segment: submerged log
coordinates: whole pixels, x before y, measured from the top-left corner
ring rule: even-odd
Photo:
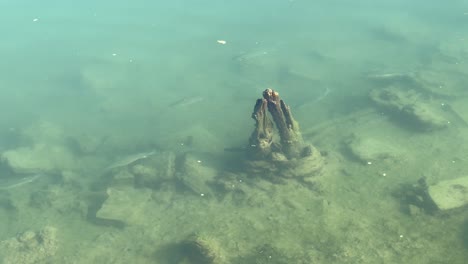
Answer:
[[[280,100],[279,93],[271,89],[266,89],[263,93],[263,97],[267,102],[268,110],[272,117],[278,130],[283,154],[285,154],[287,158],[298,158],[303,151],[304,144],[299,128],[298,123],[293,119],[291,111],[289,106],[285,104],[283,100]]]
[[[252,134],[249,140],[249,154],[251,154],[251,158],[258,159],[264,158],[271,154],[271,146],[273,138],[273,124],[269,118],[266,111],[267,105],[267,101],[264,99],[258,99],[256,102],[253,113],[252,112],[252,117],[256,122],[255,129]]]
[[[300,175],[305,176],[317,171],[322,167],[323,159],[318,151],[311,145],[304,142],[300,132],[298,123],[294,120],[289,106],[279,97],[279,93],[271,89],[266,89],[263,93],[263,98],[257,100],[253,110],[252,117],[256,122],[254,131],[251,135],[249,141],[247,166],[250,171],[256,173],[281,174],[282,176],[291,177]]]

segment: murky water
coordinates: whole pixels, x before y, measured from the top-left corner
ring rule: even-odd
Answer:
[[[468,60],[467,1],[320,1],[316,0],[192,1],[60,1],[0,0],[0,155],[0,258],[2,263],[433,263],[464,263],[468,257],[467,164],[468,113],[467,66]],[[276,109],[271,105],[252,115],[256,101],[268,87],[274,89],[290,108]],[[54,175],[50,181],[33,175]]]

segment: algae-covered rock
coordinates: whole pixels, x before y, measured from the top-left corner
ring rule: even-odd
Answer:
[[[442,181],[434,185],[429,187],[428,191],[430,196],[440,210],[445,210],[457,208],[468,205],[468,176],[450,180]]]
[[[66,135],[61,127],[53,123],[45,121],[41,121],[21,130],[21,140],[30,144],[5,151],[1,156],[2,161],[17,174],[27,174],[43,172],[51,172],[78,168],[79,166],[77,159],[68,147],[66,143]]]
[[[205,165],[202,161],[197,159],[193,155],[186,154],[183,158],[183,170],[179,173],[177,173],[177,178],[189,189],[198,195],[205,196],[213,196],[212,191],[209,185],[215,178],[218,174],[217,170],[211,167]]]
[[[59,213],[63,215],[78,214],[84,218],[86,216],[88,208],[84,200],[80,196],[79,191],[80,189],[73,185],[62,185],[52,184],[38,190],[33,191],[30,195],[30,200],[29,205],[35,208],[42,210],[52,209]]]
[[[414,90],[401,88],[396,86],[391,86],[383,89],[375,89],[370,92],[370,98],[375,104],[383,108],[397,116],[401,117],[401,119],[413,125],[417,125],[424,130],[432,130],[446,127],[450,123],[445,115],[446,115],[440,107],[440,103],[435,103],[426,98],[421,94]]]
[[[16,174],[27,174],[43,172],[53,172],[78,168],[79,165],[75,157],[68,149],[61,145],[52,145],[40,143],[30,147],[22,147],[6,151],[1,155],[2,161],[6,163]]]
[[[229,263],[227,260],[226,255],[223,249],[218,240],[214,237],[207,234],[195,234],[180,243],[180,247],[181,255],[177,262],[179,264],[201,264],[199,263],[208,264],[225,264]]]
[[[390,142],[371,137],[365,137],[363,138],[354,136],[346,142],[348,148],[353,156],[363,162],[373,162],[379,160],[391,160],[395,161],[401,158],[402,152],[401,148],[398,147]]]
[[[131,167],[131,171],[135,177],[135,182],[137,186],[148,187],[157,187],[162,182],[174,180],[175,173],[176,169],[176,157],[175,153],[167,151],[168,152],[160,152],[156,153],[143,163],[137,164]]]
[[[54,263],[49,259],[54,256],[58,250],[57,229],[53,227],[46,227],[39,231],[27,231],[13,238],[0,242],[0,256],[3,256],[3,261],[0,261],[0,263],[11,264],[21,263],[22,264],[45,263]]]
[[[415,118],[413,119],[420,124],[426,129],[437,129],[444,128],[450,123],[441,113],[441,111],[437,111],[436,109],[432,107],[428,104],[420,103],[410,104],[406,105],[401,109],[403,114],[409,117]]]
[[[151,201],[151,197],[152,191],[148,189],[136,189],[132,187],[125,187],[123,186],[118,188],[108,188],[107,193],[108,197],[97,212],[96,217],[100,219],[122,222],[126,224],[137,224],[145,221],[145,213],[148,208],[148,205]]]

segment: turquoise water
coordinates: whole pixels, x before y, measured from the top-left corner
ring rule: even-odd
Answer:
[[[464,1],[327,1],[278,0],[230,1],[79,1],[0,1],[0,179],[0,257],[4,263],[463,263],[468,256],[468,213],[463,189],[468,187],[468,145],[467,68],[468,58],[468,3]],[[301,149],[311,143],[312,154],[290,157],[277,127],[272,126],[273,153],[259,159],[252,158],[252,134],[256,125],[251,116],[256,101],[268,87],[277,91],[301,127],[293,132]],[[441,195],[455,195],[451,203],[438,197],[439,187],[457,180],[454,189]]]

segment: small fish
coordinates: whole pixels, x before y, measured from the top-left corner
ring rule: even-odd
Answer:
[[[7,190],[22,186],[35,181],[44,175],[42,174],[37,174],[33,175],[24,177],[10,177],[5,179],[1,179],[0,182],[0,190]]]
[[[187,97],[176,101],[170,104],[169,105],[170,108],[184,108],[200,102],[204,100],[204,98],[200,96],[195,96],[193,97]]]
[[[123,167],[127,166],[133,163],[142,159],[148,158],[150,156],[155,154],[156,152],[154,151],[150,151],[152,152],[147,152],[139,153],[127,156],[121,159],[120,159],[107,167],[106,167],[105,171],[108,171],[116,168]]]
[[[327,97],[328,95],[331,91],[329,88],[330,87],[326,87],[324,92],[317,98],[314,101],[315,103],[320,101]]]
[[[272,50],[273,49],[267,49],[265,50],[256,50],[248,52],[242,52],[239,54],[233,57],[233,61],[244,62],[249,62],[258,59],[260,59],[265,56],[269,55]]]
[[[384,82],[409,82],[413,80],[413,75],[411,72],[407,73],[392,72],[388,73],[376,74],[371,74],[367,75],[367,78],[373,81]]]
[[[316,98],[311,98],[310,100],[301,102],[294,105],[294,108],[299,109],[303,108],[319,102],[325,99],[332,91],[330,88],[326,87]],[[304,99],[306,99],[305,97]]]

